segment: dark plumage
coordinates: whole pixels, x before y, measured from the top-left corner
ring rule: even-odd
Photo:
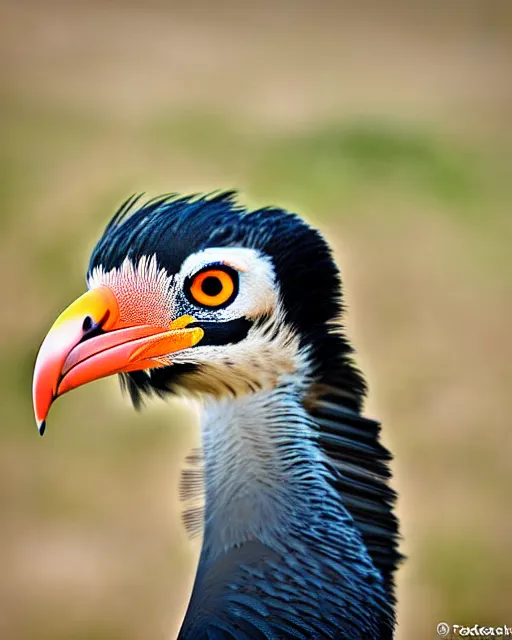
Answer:
[[[100,265],[106,271],[119,267],[128,256],[135,264],[143,255],[156,255],[157,263],[170,274],[177,273],[187,256],[210,247],[242,247],[255,249],[271,259],[280,289],[285,323],[299,339],[301,351],[308,354],[305,386],[283,381],[268,396],[288,429],[286,437],[276,438],[275,450],[284,458],[288,457],[304,491],[303,500],[293,504],[288,529],[270,545],[263,539],[249,539],[222,552],[209,546],[214,529],[222,524],[212,512],[217,493],[209,484],[209,463],[206,459],[206,497],[205,540],[191,603],[179,638],[184,640],[304,638],[390,639],[394,628],[394,574],[401,556],[397,550],[398,524],[392,510],[396,497],[388,482],[390,454],[379,441],[380,424],[360,415],[366,389],[362,376],[352,363],[352,350],[341,329],[342,304],[340,275],[324,237],[295,215],[273,207],[247,212],[236,202],[233,192],[206,197],[160,198],[134,209],[138,199],[131,199],[117,212],[91,255],[90,270]],[[124,382],[137,406],[143,394],[181,391],[203,366],[192,361],[163,368],[123,374]],[[266,318],[241,318],[223,322],[200,323],[205,330],[205,340],[198,346],[232,344],[244,341]],[[302,442],[301,428],[311,434],[311,441]],[[294,436],[292,426],[301,424]]]

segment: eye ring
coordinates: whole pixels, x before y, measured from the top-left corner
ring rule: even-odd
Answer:
[[[231,268],[224,265],[211,265],[204,268],[191,277],[187,283],[186,292],[188,299],[195,305],[204,308],[222,308],[228,306],[234,299],[238,292],[238,272]]]

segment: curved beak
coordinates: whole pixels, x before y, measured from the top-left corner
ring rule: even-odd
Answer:
[[[166,328],[148,324],[131,326],[120,321],[118,303],[112,290],[104,285],[87,292],[70,305],[56,320],[41,345],[35,364],[33,383],[33,403],[36,421],[40,434],[44,434],[46,417],[54,400],[61,395],[88,382],[117,373],[160,367],[170,364],[169,354],[194,346],[202,339],[204,332],[200,327],[187,328],[195,319],[190,316],[182,316],[176,319]]]

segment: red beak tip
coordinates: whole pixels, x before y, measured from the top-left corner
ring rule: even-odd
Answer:
[[[40,421],[37,421],[37,424],[39,432],[40,435],[43,436],[45,432],[46,426],[46,421],[44,420]]]

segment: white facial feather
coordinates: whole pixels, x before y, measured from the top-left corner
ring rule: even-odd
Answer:
[[[195,372],[183,374],[178,381],[185,393],[206,394],[216,396],[244,394],[255,389],[270,389],[278,385],[282,378],[291,375],[302,367],[304,358],[299,349],[299,338],[273,317],[268,322],[250,329],[246,338],[235,344],[216,346],[196,346],[192,352],[180,352],[173,355],[173,362],[190,362],[200,364],[200,368]],[[280,325],[279,332],[273,329]]]
[[[193,275],[208,265],[221,263],[231,267],[239,273],[239,292],[237,298],[226,309],[206,310],[217,321],[223,321],[244,316],[250,318],[264,315],[271,312],[276,307],[277,293],[277,287],[274,270],[270,259],[253,249],[229,247],[225,248],[209,248],[197,253],[193,254],[186,259],[176,277],[178,287],[183,287],[185,280]],[[199,312],[196,317],[202,317]]]

